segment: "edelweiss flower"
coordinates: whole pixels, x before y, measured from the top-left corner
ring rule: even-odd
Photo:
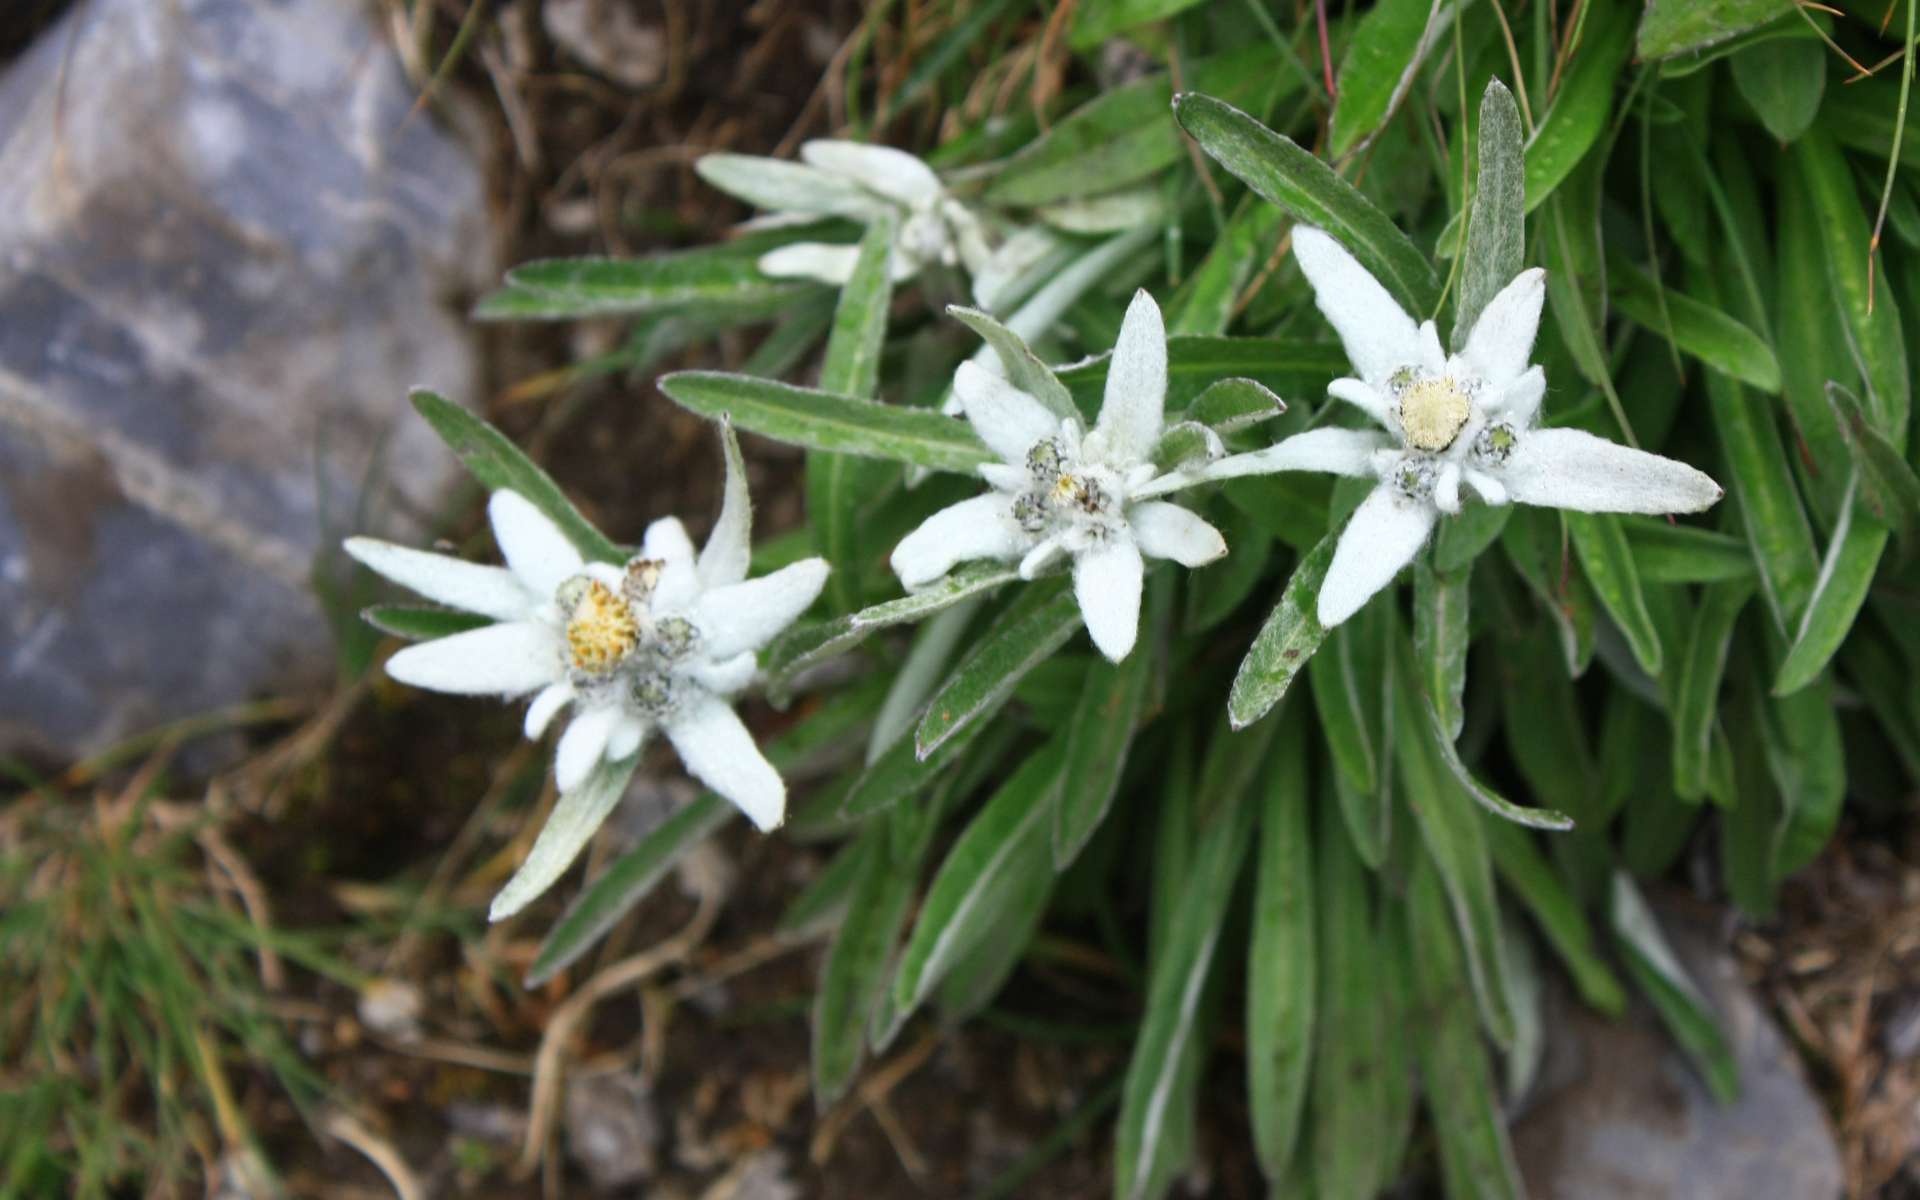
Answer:
[[[1209,479],[1282,470],[1312,470],[1381,480],[1353,515],[1340,540],[1318,597],[1318,619],[1328,627],[1345,621],[1417,555],[1440,515],[1460,512],[1463,483],[1488,504],[1516,502],[1588,512],[1674,513],[1702,511],[1720,499],[1723,490],[1705,474],[1685,464],[1572,429],[1535,427],[1545,388],[1543,368],[1528,364],[1544,297],[1544,272],[1537,268],[1522,272],[1485,306],[1458,355],[1446,355],[1432,321],[1417,326],[1373,277],[1329,235],[1308,226],[1294,230],[1293,250],[1315,291],[1318,306],[1337,331],[1359,377],[1334,380],[1328,394],[1353,404],[1386,428],[1384,432],[1323,428],[1296,435],[1268,449],[1219,461],[1204,472]]]
[[[1145,555],[1172,559],[1190,568],[1207,564],[1227,552],[1219,531],[1182,506],[1142,497],[1166,491],[1151,459],[1162,434],[1167,371],[1165,332],[1160,310],[1142,290],[1129,307],[1109,367],[1102,408],[1094,430],[1083,432],[1076,418],[1063,415],[971,361],[960,366],[953,389],[978,435],[1004,462],[981,465],[980,472],[995,490],[937,512],[897,545],[890,562],[909,590],[930,584],[959,562],[977,559],[1018,560],[1020,577],[1030,580],[1064,557],[1072,556],[1076,598],[1095,645],[1112,661],[1123,659],[1136,642]]]
[[[783,820],[786,788],[727,702],[756,674],[755,652],[807,608],[824,586],[828,565],[816,557],[748,581],[750,509],[745,482],[732,449],[721,518],[699,555],[678,518],[657,519],[646,531],[641,552],[622,567],[586,561],[558,527],[521,495],[501,490],[490,497],[489,518],[507,566],[485,566],[367,538],[348,539],[345,549],[362,563],[430,600],[493,618],[495,624],[407,647],[387,660],[387,674],[403,683],[448,693],[532,697],[524,733],[538,739],[564,706],[575,710],[555,750],[555,776],[563,798],[524,866],[493,904],[495,920],[523,907],[564,871],[620,796],[621,786],[588,802],[603,810],[583,820],[568,807],[602,764],[630,763],[649,733],[659,729],[671,741],[690,773],[740,808],[763,831]]]
[[[928,264],[965,265],[970,273],[979,270],[991,256],[983,227],[971,210],[948,194],[937,175],[921,160],[895,148],[838,140],[813,140],[801,145],[801,163],[728,153],[707,154],[696,161],[696,170],[709,183],[770,213],[750,224],[759,227],[801,223],[836,215],[864,222],[891,213],[898,221],[890,266],[895,281],[907,280]],[[757,263],[768,276],[813,278],[837,286],[849,281],[858,255],[858,246],[798,242],[768,252]]]

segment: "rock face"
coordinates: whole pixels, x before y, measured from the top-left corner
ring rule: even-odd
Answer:
[[[1711,931],[1668,907],[1659,916],[1676,955],[1723,1017],[1738,1062],[1742,1095],[1732,1105],[1718,1105],[1673,1041],[1642,1006],[1627,1020],[1611,1022],[1571,1002],[1564,988],[1552,989],[1546,1011],[1547,1051],[1535,1100],[1513,1129],[1514,1148],[1530,1195],[1538,1200],[1833,1200],[1842,1194],[1843,1176],[1838,1150],[1821,1104],[1804,1079],[1799,1058],[1738,974],[1737,965]]]
[[[326,678],[331,637],[308,581],[317,554],[350,528],[409,526],[449,477],[453,463],[403,401],[413,383],[467,396],[476,385],[477,363],[454,300],[492,275],[479,170],[423,113],[407,119],[413,99],[395,59],[356,5],[330,0],[93,0],[79,4],[0,76],[0,752],[85,753],[149,724]]]

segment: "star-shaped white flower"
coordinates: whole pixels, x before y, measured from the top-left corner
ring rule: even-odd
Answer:
[[[528,500],[509,490],[492,494],[488,516],[507,566],[487,566],[367,538],[349,538],[345,549],[363,564],[433,601],[494,619],[491,625],[403,648],[386,662],[390,677],[413,686],[456,694],[532,697],[523,728],[534,739],[570,704],[574,712],[555,749],[555,776],[563,798],[524,866],[493,904],[495,920],[525,906],[565,870],[618,799],[620,788],[591,802],[601,810],[589,820],[561,819],[601,765],[628,762],[656,729],[670,740],[691,774],[741,809],[763,831],[782,823],[786,788],[728,702],[755,677],[757,651],[808,607],[823,588],[829,566],[816,557],[748,581],[750,508],[743,476],[730,453],[726,494],[717,526],[699,555],[678,518],[657,519],[646,531],[641,551],[622,567],[586,560],[557,526]]]
[[[960,562],[981,559],[1018,561],[1021,578],[1032,579],[1063,558],[1071,557],[1076,597],[1094,644],[1113,662],[1124,658],[1136,642],[1144,571],[1143,555],[1171,559],[1191,568],[1201,566],[1227,553],[1219,531],[1180,505],[1141,497],[1165,492],[1151,457],[1162,436],[1167,375],[1166,339],[1160,311],[1145,291],[1139,291],[1128,309],[1109,367],[1102,407],[1094,429],[1083,432],[1079,423],[973,362],[961,364],[953,389],[979,437],[1004,461],[979,467],[994,490],[937,512],[898,544],[890,561],[906,588],[928,586]]]
[[[1537,268],[1520,273],[1486,305],[1457,355],[1446,355],[1433,322],[1416,325],[1382,286],[1338,242],[1320,230],[1302,226],[1293,235],[1293,250],[1314,289],[1318,306],[1338,333],[1358,376],[1333,381],[1328,394],[1356,405],[1386,432],[1323,428],[1296,435],[1264,450],[1225,459],[1205,470],[1208,479],[1283,470],[1308,470],[1379,479],[1342,534],[1319,595],[1317,618],[1329,628],[1347,619],[1388,583],[1421,549],[1440,515],[1460,512],[1463,485],[1489,504],[1516,502],[1580,511],[1658,514],[1701,511],[1721,499],[1722,488],[1691,466],[1573,429],[1535,428],[1546,385],[1542,367],[1529,364],[1544,297],[1544,272]]]
[[[980,270],[990,257],[985,230],[973,211],[949,194],[934,171],[916,157],[891,147],[836,140],[813,140],[801,145],[801,162],[727,153],[705,154],[696,163],[696,169],[707,182],[769,213],[749,224],[758,227],[803,223],[835,215],[864,222],[889,213],[898,221],[890,267],[895,281],[908,280],[928,264],[964,265],[970,273]],[[757,263],[768,276],[810,278],[840,286],[850,279],[858,254],[858,246],[800,242],[767,252]]]

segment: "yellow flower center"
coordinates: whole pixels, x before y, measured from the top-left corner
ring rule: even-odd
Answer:
[[[1409,386],[1400,398],[1400,419],[1408,444],[1420,450],[1431,452],[1442,450],[1449,446],[1470,418],[1470,400],[1451,377],[1425,377]]]
[[[588,580],[575,603],[565,631],[573,665],[579,670],[594,674],[608,673],[637,647],[640,629],[628,602],[598,580]]]

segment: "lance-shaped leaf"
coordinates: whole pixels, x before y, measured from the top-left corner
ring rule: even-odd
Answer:
[[[887,981],[889,962],[918,882],[917,861],[897,863],[888,848],[888,821],[871,821],[860,838],[860,863],[844,919],[825,957],[813,1011],[811,1060],[815,1097],[823,1107],[839,1097],[851,1082],[865,1050],[869,1023]]]
[[[1237,782],[1202,795],[1210,812],[1191,853],[1184,886],[1173,899],[1164,936],[1155,947],[1144,1014],[1127,1073],[1115,1142],[1115,1196],[1121,1200],[1157,1200],[1185,1165],[1188,1137],[1173,1135],[1181,1120],[1188,1120],[1197,1082],[1201,1002],[1214,962],[1226,914],[1249,845],[1254,806],[1244,773],[1225,771]]]
[[[1308,1082],[1311,1074],[1318,964],[1310,796],[1307,784],[1305,722],[1298,713],[1283,720],[1259,811],[1260,831],[1258,870],[1247,972],[1247,1078],[1251,1123],[1256,1151],[1265,1175],[1276,1183],[1284,1176],[1301,1133]]]
[[[1609,915],[1629,972],[1680,1045],[1699,1068],[1712,1094],[1723,1103],[1731,1103],[1739,1094],[1738,1068],[1718,1015],[1675,956],[1650,909],[1629,877],[1616,871],[1612,881]]]
[[[1858,475],[1850,481],[1842,503],[1841,518],[1834,530],[1812,594],[1788,652],[1772,685],[1773,694],[1785,696],[1807,686],[1821,673],[1852,628],[1867,595],[1889,536],[1888,530],[1873,519],[1857,501]]]
[[[1669,337],[1678,349],[1740,382],[1770,394],[1778,394],[1782,386],[1781,367],[1772,347],[1758,334],[1718,308],[1673,289],[1622,259],[1610,259],[1607,271],[1613,305],[1623,314],[1660,338]]]
[[[687,371],[664,376],[659,381],[660,391],[687,409],[714,418],[729,414],[737,427],[813,450],[891,460],[938,470],[969,472],[994,457],[964,422],[931,410],[900,407],[741,375],[706,371]]]
[[[1642,584],[1685,583],[1705,583],[1755,578],[1755,567],[1750,548],[1742,539],[1692,526],[1679,525],[1657,518],[1622,516],[1620,520]]]
[[[1460,786],[1477,804],[1504,820],[1530,828],[1552,831],[1564,831],[1574,827],[1573,817],[1553,809],[1522,806],[1505,799],[1477,778],[1460,758],[1454,738],[1438,712],[1430,702],[1418,704],[1425,710],[1424,728],[1432,743],[1432,748]],[[1402,726],[1402,736],[1417,736],[1417,726]],[[1396,717],[1403,720],[1412,713],[1403,708]]]
[[[564,495],[554,481],[505,436],[481,418],[427,389],[416,389],[408,396],[414,407],[456,455],[474,478],[491,491],[506,490],[519,494],[560,528],[572,544],[588,559],[612,563],[624,562],[622,550],[591,525]]]
[[[778,692],[800,673],[856,647],[880,629],[922,621],[1018,579],[1017,568],[990,560],[963,565],[927,588],[836,618],[795,627],[772,642],[762,654],[762,665],[769,678],[769,689]]]
[[[1895,446],[1871,424],[1857,396],[1838,383],[1829,380],[1824,390],[1830,409],[1851,454],[1859,482],[1858,499],[1905,545],[1911,545],[1912,535],[1920,524],[1920,479]]]
[[[416,641],[434,639],[479,628],[490,623],[492,619],[482,615],[450,609],[398,604],[372,605],[362,610],[361,618],[375,628],[390,635]]]
[[[1082,627],[1079,606],[1067,579],[1061,576],[1035,582],[1002,614],[932,697],[914,735],[916,754],[923,759],[1002,704],[1022,677],[1066,643]]]
[[[930,886],[900,960],[893,986],[895,1010],[903,1015],[916,1009],[952,968],[994,929],[1009,882],[1019,874],[1022,854],[1045,854],[1046,826],[1062,781],[1065,745],[1057,739],[1029,757],[974,816],[953,846]]]
[[[1024,340],[989,314],[972,308],[948,306],[947,313],[974,330],[995,353],[1005,377],[1014,387],[1039,401],[1056,416],[1063,419],[1080,417],[1080,411],[1075,407],[1071,393],[1050,368],[1038,358]]]
[[[770,277],[760,270],[755,259],[729,247],[707,248],[637,259],[587,258],[541,260],[524,264],[507,273],[508,291],[483,302],[476,314],[483,318],[538,316],[548,318],[606,317],[690,308],[752,307],[770,316],[804,296],[823,290],[808,281]]]
[[[842,288],[820,376],[820,390],[864,399],[877,399],[880,354],[885,341],[892,290],[891,260],[896,221],[889,213],[869,223],[850,277]],[[859,607],[862,554],[857,519],[861,504],[876,486],[876,464],[852,455],[816,453],[809,456],[806,471],[807,509],[819,553],[835,567],[827,580],[827,594],[834,608],[844,613]]]
[[[1340,64],[1330,125],[1330,153],[1339,160],[1367,143],[1394,115],[1433,46],[1454,17],[1450,0],[1383,0],[1359,18]]]
[[[1200,423],[1224,434],[1248,428],[1285,413],[1287,406],[1281,398],[1255,380],[1229,377],[1210,384],[1189,406],[1181,420]]]
[[[1547,111],[1541,116],[1527,147],[1525,164],[1526,206],[1529,213],[1542,204],[1569,177],[1606,130],[1611,116],[1615,89],[1632,46],[1632,14],[1628,5],[1596,5],[1582,20],[1581,36]]]
[[[1567,512],[1563,515],[1581,566],[1602,604],[1626,638],[1636,660],[1649,675],[1659,676],[1664,654],[1658,631],[1649,613],[1632,556],[1616,514]]]
[[[1706,49],[1792,12],[1792,0],[1725,0],[1712,4],[1693,3],[1688,0],[1650,0],[1640,22],[1637,38],[1637,57],[1646,60],[1664,59]]]
[[[1328,635],[1316,616],[1318,595],[1338,541],[1338,531],[1328,533],[1314,549],[1301,559],[1238,669],[1228,699],[1228,715],[1234,729],[1242,729],[1261,718],[1283,699],[1296,676]]]
[[[1524,267],[1525,223],[1524,150],[1519,112],[1511,91],[1497,78],[1489,81],[1480,104],[1477,137],[1478,170],[1476,188],[1470,211],[1451,348],[1460,352],[1484,308]]]
[[[1429,261],[1391,219],[1311,153],[1232,106],[1205,95],[1185,92],[1174,99],[1177,119],[1207,153],[1264,198],[1337,238],[1393,295],[1403,308],[1416,316],[1432,313],[1440,291],[1439,281]]]
[[[1420,674],[1415,684],[1426,693],[1449,743],[1458,738],[1464,723],[1464,694],[1470,634],[1468,606],[1470,574],[1466,571],[1443,573],[1435,569],[1427,556],[1416,559],[1414,577],[1414,630],[1415,665]]]
[[[1672,687],[1669,713],[1673,732],[1673,788],[1680,797],[1697,801],[1707,794],[1712,737],[1718,712],[1720,690],[1736,622],[1754,589],[1748,582],[1725,582],[1706,587],[1688,625],[1685,646]]]
[[[1509,822],[1491,822],[1485,827],[1498,876],[1523,903],[1568,970],[1583,999],[1599,1011],[1615,1017],[1624,1011],[1625,997],[1620,984],[1599,951],[1585,913],[1561,881],[1529,833]]]
[[[1088,670],[1066,732],[1066,767],[1052,816],[1050,841],[1055,868],[1064,870],[1079,854],[1104,819],[1117,792],[1148,693],[1155,657],[1151,638],[1119,663],[1097,660]]]
[[[1265,338],[1194,335],[1176,335],[1168,338],[1168,381],[1165,405],[1167,413],[1178,413],[1229,376],[1248,380],[1276,394],[1315,395],[1322,393],[1328,382],[1348,371],[1347,359],[1336,345]],[[1056,376],[1067,386],[1081,415],[1089,419],[1096,415],[1102,400],[1112,353],[1108,351],[1059,370]],[[1189,412],[1187,419],[1199,419]]]

